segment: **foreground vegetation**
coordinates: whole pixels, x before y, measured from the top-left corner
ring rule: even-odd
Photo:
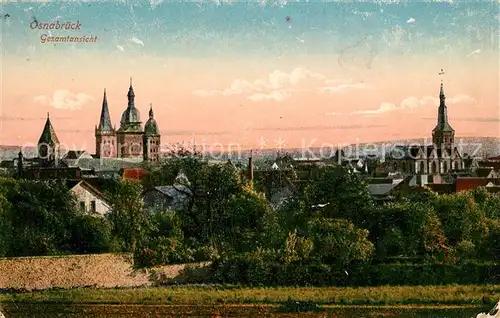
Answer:
[[[339,165],[305,166],[296,171],[309,177],[298,179],[297,175],[275,170],[256,175],[254,180],[249,180],[246,171],[231,164],[211,164],[193,153],[171,157],[152,169],[143,183],[121,182],[109,185],[106,191],[111,204],[111,212],[103,219],[83,214],[77,208],[76,201],[64,183],[8,179],[0,179],[0,256],[19,256],[122,252],[133,252],[138,267],[205,261],[213,261],[211,281],[216,283],[272,286],[323,285],[337,286],[384,285],[419,285],[500,283],[500,195],[489,193],[485,188],[449,195],[438,195],[430,191],[396,194],[394,202],[380,206],[372,199],[362,178],[350,168]],[[145,210],[142,199],[143,189],[172,184],[184,203],[169,210],[153,207]],[[272,205],[269,200],[273,193],[287,187],[292,195],[278,205]]]
[[[207,286],[203,287],[189,286],[183,286],[164,288],[135,288],[113,289],[97,289],[83,288],[67,290],[50,290],[27,293],[20,293],[0,294],[0,303],[20,302],[31,303],[111,304],[136,304],[191,305],[252,304],[278,304],[289,301],[311,302],[322,305],[437,305],[478,305],[493,304],[500,299],[500,285],[479,285],[457,286],[397,286],[361,287],[356,288],[344,287],[340,288],[334,287],[253,288],[232,286]]]

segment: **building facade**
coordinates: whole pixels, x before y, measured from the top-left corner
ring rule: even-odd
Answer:
[[[71,192],[75,195],[78,202],[78,206],[81,212],[86,213],[92,214],[98,216],[103,216],[110,211],[110,204],[105,196],[98,190],[84,180],[80,180],[75,184],[70,186]]]
[[[151,105],[149,113],[149,118],[143,129],[139,111],[135,106],[135,95],[131,79],[129,90],[127,95],[128,101],[127,107],[121,117],[120,126],[118,130],[112,124],[105,90],[104,93],[99,125],[95,127],[96,149],[96,156],[100,158],[142,158],[147,161],[158,161],[161,147],[161,138],[157,123],[154,118],[154,114]]]

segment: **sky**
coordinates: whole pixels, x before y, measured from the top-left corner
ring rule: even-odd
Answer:
[[[440,85],[443,81],[450,124],[458,136],[500,136],[499,73],[499,1],[477,1],[450,2],[358,1],[331,2],[241,1],[5,1],[1,3],[1,71],[0,145],[24,145],[38,142],[48,113],[61,144],[73,149],[95,150],[94,129],[99,120],[104,89],[106,88],[112,123],[119,127],[120,116],[127,106],[127,94],[131,76],[142,123],[146,122],[151,104],[161,132],[163,144],[192,141],[225,150],[229,147],[254,148],[306,147],[429,137],[436,124]],[[56,23],[81,23],[78,30],[33,29],[37,24]],[[42,41],[45,37],[96,37],[94,42],[69,43]]]

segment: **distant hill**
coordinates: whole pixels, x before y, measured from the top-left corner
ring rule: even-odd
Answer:
[[[500,155],[500,137],[457,137],[455,140],[457,146],[461,152],[473,155],[477,157],[488,157],[496,155]],[[336,149],[323,149],[317,147],[309,149],[294,148],[280,149],[253,149],[253,157],[256,159],[268,159],[275,158],[277,153],[287,153],[296,158],[302,158],[306,157],[313,158],[327,158],[334,154]],[[344,148],[346,155],[367,152],[373,154],[375,150],[379,153],[384,149],[386,152],[392,147],[396,145],[422,144],[431,142],[429,139],[418,138],[403,140],[383,141],[372,143],[361,143],[358,145],[353,145]],[[227,153],[212,153],[213,159],[222,160],[233,160],[246,162],[251,153],[250,150],[243,150],[238,154],[237,152]],[[0,146],[0,160],[11,160],[17,157],[20,147],[18,146]],[[36,154],[36,147],[24,147],[23,151],[24,157],[34,157]]]
[[[21,148],[20,146],[7,146],[1,145],[0,148],[0,160],[11,160],[18,157],[18,154]],[[35,156],[36,154],[36,148],[34,147],[25,147],[21,150],[23,150],[23,155],[26,157],[30,158]]]
[[[500,154],[500,137],[460,137],[455,139],[456,145],[462,154],[474,155],[476,157],[489,157]],[[372,143],[361,143],[357,145],[354,144],[349,146],[343,147],[346,156],[366,153],[373,154],[382,152],[382,148],[387,153],[389,149],[397,145],[422,145],[431,143],[430,139],[419,138],[414,139],[383,141]],[[296,158],[327,158],[334,155],[336,149],[322,149],[316,146],[315,148],[305,149],[298,148],[276,149],[253,150],[253,157],[258,159],[275,158],[278,151],[283,154],[287,153]],[[250,155],[250,150],[241,151],[240,160],[246,160]],[[223,155],[220,159],[227,159],[231,158],[236,159],[237,153]]]

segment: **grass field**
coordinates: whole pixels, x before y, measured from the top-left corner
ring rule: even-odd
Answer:
[[[500,285],[452,285],[450,286],[391,286],[351,288],[347,287],[269,288],[255,288],[228,286],[178,286],[143,288],[101,289],[83,288],[63,290],[50,290],[22,293],[8,293],[0,294],[0,303],[33,303],[86,304],[132,304],[155,305],[214,305],[237,304],[279,304],[290,300],[315,303],[319,305],[392,305],[434,305],[442,307],[446,305],[477,306],[494,303],[500,300]]]
[[[106,305],[100,304],[96,305],[24,304],[15,308],[14,304],[5,309],[6,316],[10,318],[22,317],[43,318],[63,317],[70,318],[80,318],[93,317],[97,318],[114,317],[129,317],[133,318],[144,317],[183,317],[187,316],[196,317],[289,317],[351,317],[356,318],[360,317],[383,318],[391,317],[396,318],[420,317],[433,318],[442,318],[476,317],[479,312],[487,312],[491,308],[485,307],[474,307],[466,306],[451,308],[446,307],[432,308],[411,308],[407,306],[382,307],[360,306],[342,306],[338,308],[323,308],[317,311],[299,312],[285,312],[276,306],[268,305],[223,305],[201,306],[179,305]]]

